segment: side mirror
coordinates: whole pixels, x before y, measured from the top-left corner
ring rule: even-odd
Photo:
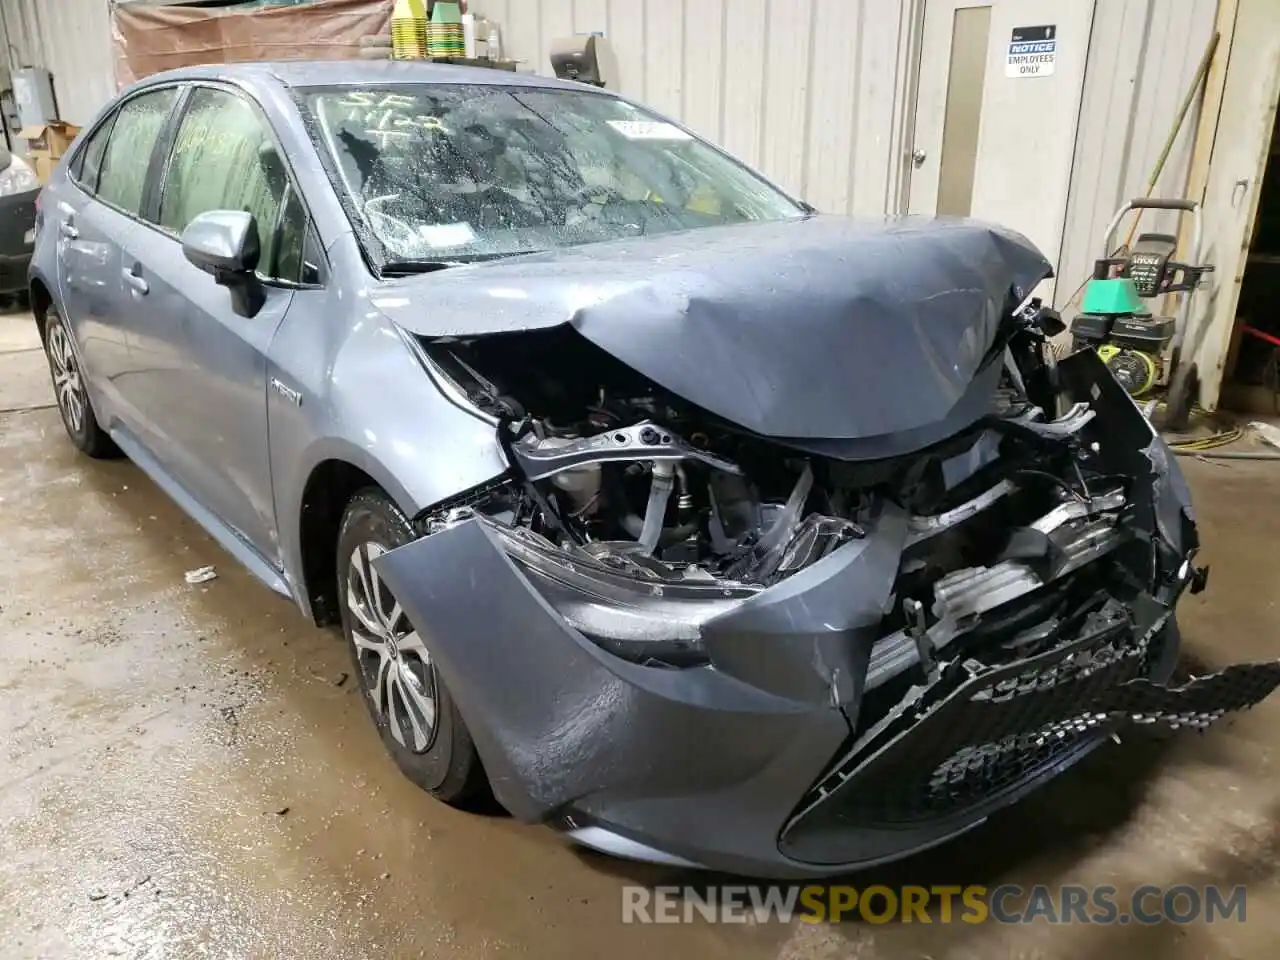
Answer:
[[[230,289],[236,312],[247,317],[255,316],[264,303],[265,294],[255,273],[261,254],[258,226],[254,215],[240,211],[220,210],[206,212],[193,219],[182,235],[183,252],[189,262],[203,271],[212,275],[217,283]]]

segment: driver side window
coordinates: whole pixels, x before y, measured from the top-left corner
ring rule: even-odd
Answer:
[[[216,209],[252,212],[258,225],[261,254],[258,272],[266,277],[279,278],[278,266],[283,265],[297,275],[294,266],[301,256],[300,250],[282,249],[282,242],[291,247],[303,243],[300,230],[281,230],[281,215],[289,182],[286,169],[268,129],[267,122],[257,108],[241,96],[219,89],[201,88],[193,92],[174,142],[160,207],[159,227],[179,237],[196,216]]]

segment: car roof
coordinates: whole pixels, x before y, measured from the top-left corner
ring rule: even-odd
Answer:
[[[270,80],[288,87],[363,85],[435,84],[515,86],[603,93],[601,89],[578,82],[565,81],[529,74],[488,68],[406,61],[327,60],[323,61],[288,61],[218,64],[181,68],[148,77],[141,85],[187,79],[219,80],[248,82]]]

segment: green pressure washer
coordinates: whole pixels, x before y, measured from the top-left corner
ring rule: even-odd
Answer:
[[[1213,267],[1197,263],[1201,254],[1202,230],[1200,207],[1194,200],[1139,198],[1128,201],[1111,220],[1104,238],[1104,257],[1095,262],[1094,274],[1086,287],[1081,312],[1071,323],[1074,348],[1093,347],[1121,385],[1136,399],[1166,387],[1167,420],[1172,427],[1184,424],[1194,388],[1194,370],[1178,370],[1180,349],[1187,329],[1193,293]],[[1191,263],[1174,260],[1178,243],[1176,234],[1142,233],[1123,256],[1110,256],[1114,235],[1124,217],[1132,211],[1170,210],[1193,218]],[[1154,316],[1147,303],[1168,294],[1180,295],[1176,316]]]

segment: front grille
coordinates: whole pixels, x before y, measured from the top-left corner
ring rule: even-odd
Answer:
[[[935,769],[924,791],[923,804],[929,814],[941,816],[953,809],[969,806],[1013,788],[1070,757],[1105,731],[1108,719],[1106,714],[1085,713],[1065,720],[1052,722],[1033,732],[1006,736],[998,741],[963,747]],[[896,819],[880,816],[880,821]]]
[[[1202,730],[1227,713],[1256,705],[1280,685],[1280,661],[1238,664],[1172,688],[1147,679],[1165,655],[1163,627],[1170,612],[1153,619],[1145,614],[1154,603],[1140,599],[1126,609],[1113,599],[1086,619],[1076,638],[1040,655],[992,669],[973,661],[954,664],[912,703],[909,698],[863,736],[813,789],[783,833],[783,841],[853,828],[898,828],[930,822],[970,820],[1070,764],[1107,733],[1129,725]]]
[[[1116,724],[1109,711],[1091,708],[1110,690],[1145,674],[1151,631],[1136,639],[1119,605],[1110,604],[1087,622],[1080,637],[1044,654],[1004,667],[989,670],[972,661],[951,665],[952,677],[945,676],[912,707],[874,727],[812,790],[805,805],[812,811],[829,804],[837,805],[842,819],[868,825],[908,824],[962,813],[966,808],[995,799],[1070,758]]]

